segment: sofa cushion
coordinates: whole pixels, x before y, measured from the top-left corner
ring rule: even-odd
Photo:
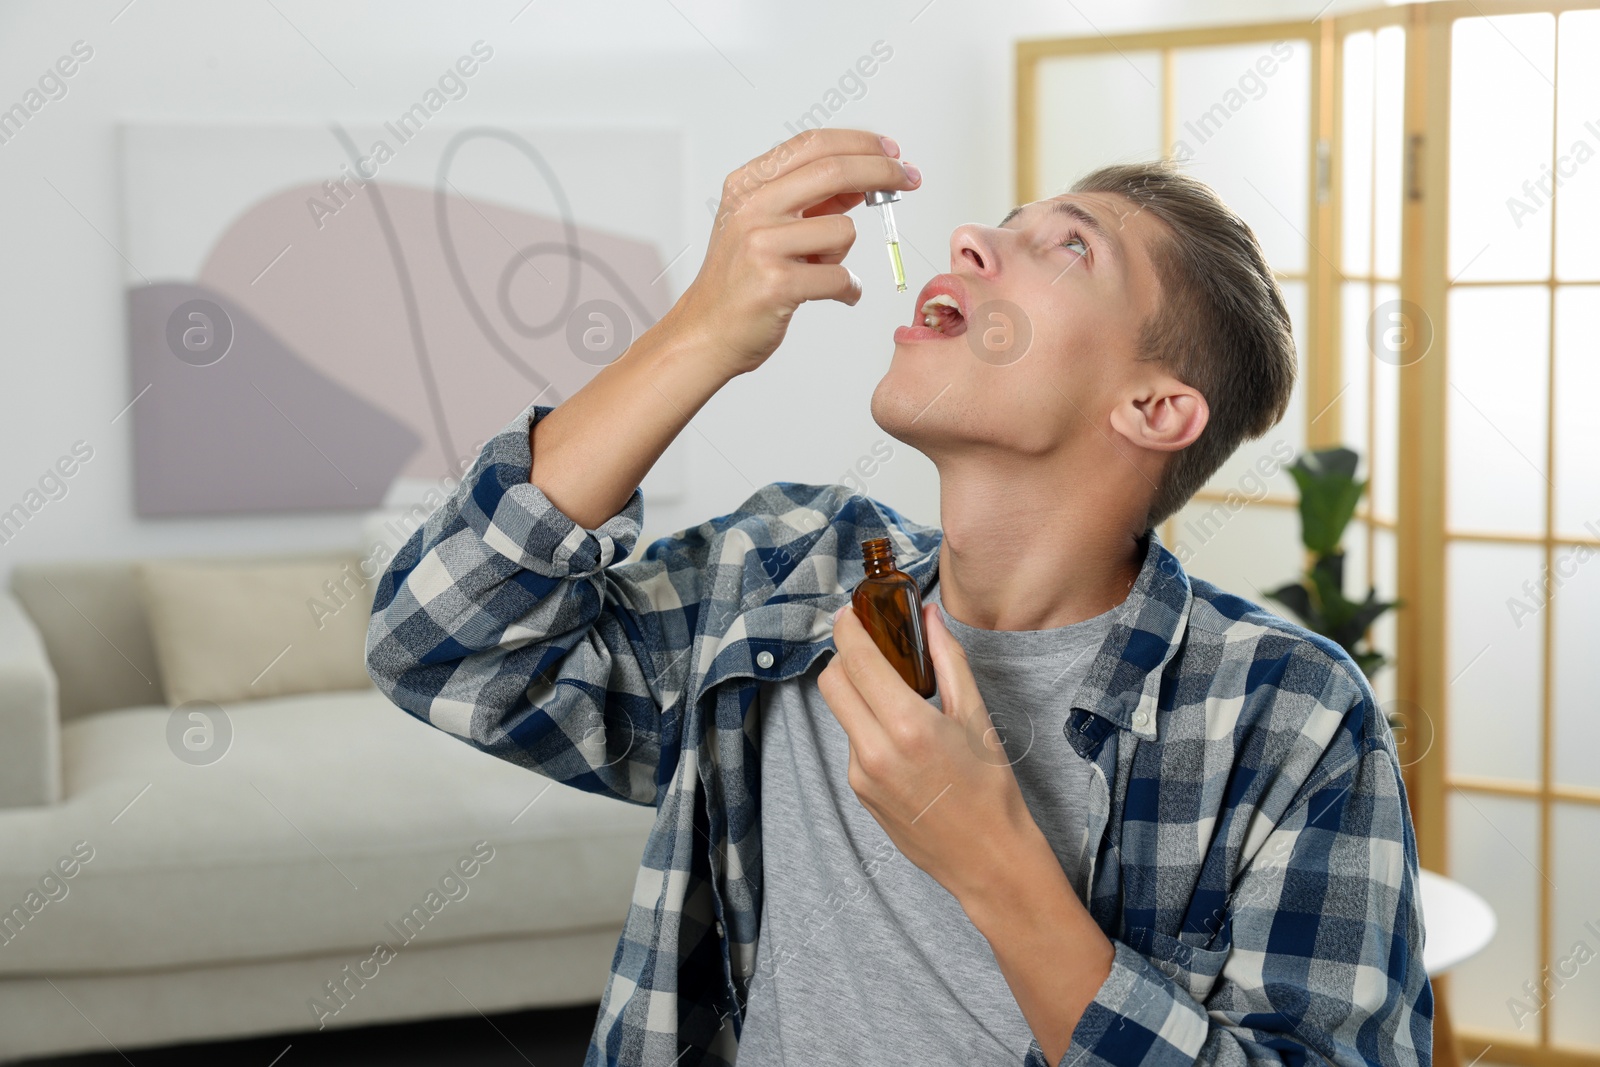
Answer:
[[[169,704],[175,706],[194,700],[225,702],[369,687],[371,683],[364,664],[365,637],[371,606],[371,589],[357,572],[360,560],[354,553],[338,560],[289,562],[143,561],[136,568]]]
[[[20,562],[11,570],[11,588],[40,633],[58,680],[60,717],[64,723],[95,711],[163,702],[166,697],[133,565],[130,561],[96,561],[76,562]]]
[[[655,810],[578,791],[486,754],[412,718],[372,689],[245,702],[225,707],[226,728],[216,729],[218,759],[202,763],[169,740],[171,719],[185,713],[162,706],[92,714],[63,727],[65,801],[56,808],[0,810],[0,914],[33,900],[36,911],[1,934],[0,974],[112,971],[347,950],[364,959],[381,940],[403,956],[405,945],[622,926]],[[492,850],[467,878],[460,864]]]
[[[136,570],[138,559],[114,560],[59,560],[16,563],[9,582],[41,635],[58,680],[60,717],[65,722],[93,712],[168,702]],[[348,550],[209,557],[206,561],[223,563],[286,562],[329,562],[336,571],[351,554]],[[371,587],[362,592],[370,604]]]

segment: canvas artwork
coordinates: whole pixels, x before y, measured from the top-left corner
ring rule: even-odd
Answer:
[[[235,127],[131,124],[120,129],[128,287],[129,371],[136,511],[141,517],[389,507],[469,465],[485,440],[531,402],[557,403],[578,389],[672,306],[668,267],[684,254],[680,137],[670,130],[518,129],[388,123],[365,125]],[[645,481],[646,496],[667,500],[682,490],[683,461],[675,446]]]

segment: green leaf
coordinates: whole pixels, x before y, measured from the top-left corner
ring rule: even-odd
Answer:
[[[1362,638],[1373,622],[1394,606],[1392,602],[1377,600],[1376,589],[1371,589],[1364,601],[1357,605],[1353,605],[1348,617],[1344,618],[1335,632],[1330,635],[1345,648],[1352,649]]]
[[[1349,479],[1353,479],[1359,464],[1359,454],[1353,450],[1342,446],[1314,451],[1307,457],[1312,468],[1321,474]]]
[[[1268,597],[1285,605],[1310,629],[1318,631],[1317,614],[1314,608],[1308,590],[1301,583],[1292,583],[1267,593]]]
[[[1300,506],[1303,543],[1314,553],[1327,553],[1337,549],[1367,483],[1335,475],[1315,476],[1290,468],[1301,490]]]

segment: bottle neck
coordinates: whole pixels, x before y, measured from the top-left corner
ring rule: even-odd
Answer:
[[[886,574],[895,570],[894,556],[888,539],[882,538],[862,542],[865,577],[871,577]]]

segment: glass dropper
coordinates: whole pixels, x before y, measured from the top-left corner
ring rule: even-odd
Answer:
[[[906,291],[907,285],[894,216],[890,203],[901,200],[899,190],[876,190],[865,192],[865,203],[878,208],[882,220],[886,244],[898,292]]]

